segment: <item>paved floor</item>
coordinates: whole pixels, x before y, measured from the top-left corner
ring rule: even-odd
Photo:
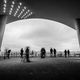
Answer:
[[[8,80],[13,80],[11,79],[20,80],[47,80],[45,79],[50,80],[61,80],[59,79],[66,80],[75,80],[80,79],[80,58],[47,58],[43,59],[39,58],[33,58],[29,59],[32,61],[29,63],[25,63],[20,61],[22,60],[19,58],[10,58],[12,59],[1,60],[0,63],[0,76],[1,80],[5,79]]]

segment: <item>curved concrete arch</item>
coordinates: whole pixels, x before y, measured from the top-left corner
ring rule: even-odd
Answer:
[[[63,24],[73,29],[76,29],[74,24],[73,24],[74,25],[73,27],[68,24],[62,21],[56,20],[50,18],[42,18],[42,17],[39,18],[40,17],[28,18],[28,19],[44,19],[44,20],[50,20],[50,21],[54,21]],[[20,21],[20,19],[19,20],[14,20],[15,21],[7,22],[6,24],[12,23],[12,22]],[[25,20],[25,19],[24,19]],[[74,27],[74,28],[73,28]]]
[[[26,44],[32,47],[32,46],[36,45],[34,44],[35,42],[35,40],[37,40],[36,42],[37,46],[38,44],[39,43],[39,45],[44,45],[42,46],[47,47],[48,50],[50,45],[51,46],[53,45],[55,48],[60,49],[58,48],[57,47],[62,47],[63,44],[64,49],[65,47],[66,49],[71,47],[72,45],[72,49],[76,44],[77,48],[76,46],[74,49],[76,48],[77,50],[78,46],[78,42],[77,39],[74,38],[77,38],[76,31],[75,29],[71,28],[70,27],[66,25],[55,21],[38,18],[34,19],[29,18],[31,19],[16,21],[11,23],[10,23],[6,25],[6,28],[3,41],[2,47],[6,46],[6,47],[10,46],[8,47],[11,48],[9,47],[13,48],[11,47],[15,48],[25,47],[26,45]],[[11,44],[11,46],[7,45],[9,46],[7,46],[6,44]],[[18,44],[17,41],[21,43],[23,44]],[[57,43],[54,41],[60,42],[61,43]],[[40,39],[40,43],[39,42],[39,38]],[[31,43],[30,41],[31,39],[32,41]],[[51,42],[53,43],[55,44],[51,44]],[[19,47],[18,46],[20,45],[22,46]],[[56,45],[58,45],[58,46],[56,47]],[[39,47],[38,51],[40,49]],[[15,41],[14,39],[15,36]],[[27,43],[28,40],[29,42]],[[17,46],[15,45],[19,45]],[[45,46],[46,44],[47,46]],[[20,42],[21,41],[23,42]],[[49,43],[48,42],[49,40]],[[45,45],[44,44],[45,42]],[[62,44],[62,45],[60,45],[61,44]],[[48,45],[49,44],[49,46]]]

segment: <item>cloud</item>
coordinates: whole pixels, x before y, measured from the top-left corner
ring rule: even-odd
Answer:
[[[54,21],[42,19],[28,19],[26,20],[22,20],[11,23],[6,25],[6,29],[4,35],[2,47],[6,46],[10,47],[15,48],[15,47],[19,49],[19,48],[24,47],[28,45],[29,45],[34,49],[40,49],[42,47],[46,47],[48,49],[51,47],[55,48],[54,47],[60,50],[61,49],[69,48],[71,49],[75,49],[73,48],[77,49],[78,47],[77,33],[76,30],[73,29],[65,25]],[[74,44],[76,45],[71,45]]]
[[[27,33],[22,34],[20,38],[27,39],[36,39],[43,38],[47,38],[52,37],[52,33],[48,30],[44,29],[46,30],[42,29],[44,30],[39,30],[39,29],[34,31],[28,35],[27,34]]]

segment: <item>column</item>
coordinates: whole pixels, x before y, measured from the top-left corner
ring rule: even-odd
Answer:
[[[7,16],[2,14],[1,16],[0,14],[0,50],[1,48],[2,42],[4,33],[5,27],[7,20]]]

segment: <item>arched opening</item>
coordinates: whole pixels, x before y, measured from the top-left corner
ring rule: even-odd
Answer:
[[[70,49],[71,50],[78,50],[79,48],[78,40],[77,35],[77,33],[75,29],[71,28],[68,26],[58,22],[46,19],[34,18],[32,19],[26,19],[13,22],[6,25],[6,27],[5,31],[2,45],[2,49],[4,49],[6,47],[10,48],[15,50],[15,49],[17,50],[28,45],[29,46],[33,49],[35,50],[39,50],[41,47],[45,47],[48,50],[52,47],[57,49],[58,50]]]

